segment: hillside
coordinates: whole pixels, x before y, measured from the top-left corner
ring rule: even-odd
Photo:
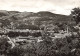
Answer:
[[[23,24],[28,25],[38,25],[39,26],[45,24],[50,24],[48,23],[52,24],[60,22],[66,23],[71,22],[71,18],[72,20],[71,16],[62,15],[53,13],[47,11],[43,11],[35,13],[31,12],[25,12],[11,11],[0,11],[0,26],[2,27],[6,26],[5,27],[9,28],[13,26],[14,27],[16,27],[17,25],[17,27],[22,24],[23,26]]]

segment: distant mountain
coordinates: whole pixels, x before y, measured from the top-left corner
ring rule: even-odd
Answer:
[[[8,16],[9,15],[8,11],[4,10],[0,10],[0,17],[4,16]]]
[[[70,16],[62,15],[53,13],[46,11],[40,11],[42,12],[34,13],[31,15],[29,15],[29,17],[38,18],[35,20],[46,21],[50,20],[57,21],[69,21],[73,18]]]
[[[2,23],[2,25],[6,25],[9,24],[10,25],[13,22],[13,25],[15,24],[15,25],[26,24],[27,25],[29,24],[30,25],[30,24],[34,24],[34,25],[41,25],[41,24],[45,24],[45,22],[44,21],[46,21],[47,23],[50,23],[51,22],[52,24],[57,22],[58,23],[58,22],[71,22],[72,20],[71,21],[72,17],[71,16],[61,15],[59,14],[52,13],[47,11],[40,11],[41,12],[33,13],[33,12],[18,12],[18,11],[0,11],[0,23]],[[5,22],[6,20],[7,22]],[[7,23],[7,22],[9,22]]]

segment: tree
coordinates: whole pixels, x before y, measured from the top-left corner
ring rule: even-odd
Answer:
[[[37,56],[35,50],[36,52],[36,44],[32,43],[29,43],[23,46],[23,47],[25,51],[24,54],[25,52],[24,56]]]
[[[36,50],[37,56],[55,56],[55,55],[56,50],[54,50],[53,46],[54,48],[52,38],[50,37],[48,32],[45,31],[42,38],[44,40],[38,43],[37,43],[36,47],[37,45]]]
[[[78,24],[80,21],[80,8],[74,8],[73,10],[72,8],[71,14],[76,22]]]
[[[14,48],[10,49],[8,54],[6,55],[9,56],[20,56],[24,55],[24,49],[20,46],[15,46]]]
[[[0,39],[0,54],[3,55],[1,54],[7,55],[7,54],[11,47],[11,44],[7,42],[9,40],[5,37],[7,36],[2,36]]]

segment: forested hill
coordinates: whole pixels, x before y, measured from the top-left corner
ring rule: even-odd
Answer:
[[[17,27],[22,24],[23,25],[23,24],[26,24],[26,25],[32,25],[33,23],[34,25],[42,25],[44,23],[45,24],[45,22],[47,22],[47,23],[70,22],[72,18],[71,18],[71,16],[61,15],[59,14],[52,13],[47,11],[41,11],[41,12],[33,13],[33,12],[5,11],[5,10],[0,10],[0,27],[6,26],[5,27],[15,26],[16,27],[17,26]],[[44,21],[46,21],[44,22]],[[38,23],[38,22],[40,22]]]

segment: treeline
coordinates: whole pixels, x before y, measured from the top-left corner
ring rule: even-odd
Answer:
[[[14,38],[20,36],[26,37],[29,36],[37,37],[42,36],[41,32],[32,32],[34,33],[30,32],[16,32],[10,31],[10,32],[3,34],[5,33],[0,33],[0,35],[8,35],[10,37]]]

